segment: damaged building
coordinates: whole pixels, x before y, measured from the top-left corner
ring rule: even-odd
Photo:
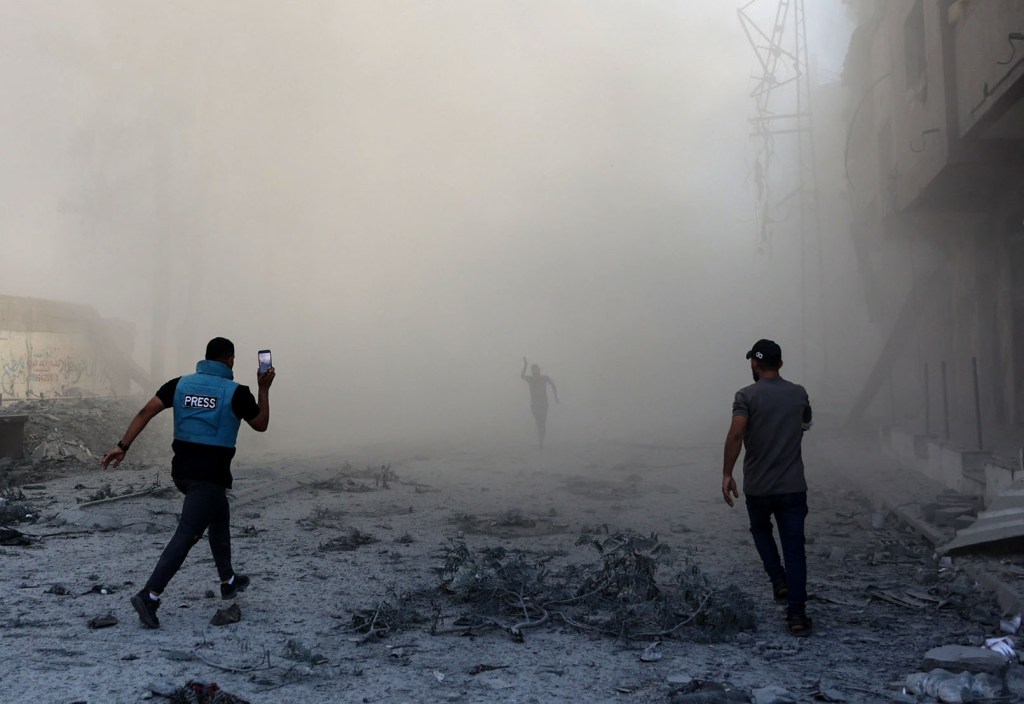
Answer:
[[[843,77],[848,93],[848,128],[843,166],[850,196],[851,232],[868,309],[883,338],[872,368],[851,409],[849,420],[855,424],[868,416],[884,420],[883,440],[900,459],[953,489],[971,494],[988,495],[1010,483],[1018,472],[1024,400],[1024,250],[1024,4],[1014,1],[858,0],[849,3],[859,22],[850,42]]]
[[[93,396],[122,396],[131,392],[132,380],[148,387],[148,375],[130,358],[135,336],[134,326],[122,321],[101,318],[93,308],[85,305],[0,295],[0,399],[6,403],[14,400]]]

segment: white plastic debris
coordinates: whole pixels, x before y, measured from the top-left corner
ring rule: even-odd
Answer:
[[[445,678],[445,674],[439,671],[434,671],[433,674],[435,678],[438,682],[443,682]]]
[[[1015,649],[1015,643],[1013,638],[1008,636],[997,638],[992,638],[986,639],[984,647],[1000,654],[1008,658],[1013,658],[1016,656]]]

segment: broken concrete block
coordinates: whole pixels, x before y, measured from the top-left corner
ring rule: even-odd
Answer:
[[[932,523],[940,527],[953,527],[959,517],[966,515],[970,515],[972,512],[971,506],[960,504],[936,509]]]
[[[57,517],[58,520],[68,524],[77,525],[86,528],[95,528],[107,530],[117,529],[121,527],[122,521],[116,517],[96,512],[92,512],[77,508],[71,508],[60,512]]]
[[[967,514],[956,517],[954,524],[954,528],[958,531],[968,528],[974,524],[977,520],[974,516]]]
[[[1005,674],[1005,686],[1011,696],[1024,697],[1024,666],[1017,663],[1011,663],[1008,668]]]
[[[797,704],[797,699],[793,694],[781,687],[771,685],[761,688],[752,690],[753,700],[754,704]]]
[[[941,668],[955,672],[984,672],[995,673],[1000,671],[1007,665],[1007,658],[986,648],[955,645],[946,645],[931,650],[927,652],[922,664],[922,669],[928,671]]]
[[[1002,678],[992,674],[985,673],[974,674],[971,690],[972,694],[979,699],[995,699],[1004,695],[1005,688]]]

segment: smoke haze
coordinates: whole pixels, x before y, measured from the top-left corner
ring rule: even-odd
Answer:
[[[189,371],[210,337],[223,334],[236,342],[239,381],[255,384],[256,349],[270,347],[279,373],[273,393],[274,443],[316,445],[396,439],[514,437],[533,442],[526,387],[518,377],[524,354],[556,381],[562,402],[550,415],[550,437],[639,437],[664,440],[726,427],[732,392],[750,379],[742,354],[758,336],[778,339],[789,361],[798,347],[791,250],[781,241],[770,258],[756,253],[748,131],[750,75],[754,61],[731,3],[706,2],[313,2],[254,2],[0,2],[0,30],[7,60],[0,70],[7,97],[0,111],[4,139],[4,293],[78,301],[137,324],[136,357],[148,367],[152,343],[167,351],[160,379]],[[848,29],[840,7],[828,15],[815,2],[811,39],[825,80],[838,74]],[[819,167],[837,179],[838,164]]]

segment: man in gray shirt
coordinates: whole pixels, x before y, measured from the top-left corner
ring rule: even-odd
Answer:
[[[732,420],[725,444],[722,491],[726,503],[731,507],[738,492],[733,470],[741,449],[745,448],[743,468],[743,489],[754,543],[772,584],[776,600],[787,602],[787,623],[791,634],[802,636],[810,634],[811,622],[805,611],[806,593],[806,569],[804,522],[807,515],[807,490],[801,451],[802,435],[812,424],[812,414],[806,390],[801,386],[782,379],[778,371],[782,366],[781,348],[774,341],[762,339],[747,354],[755,383],[740,390],[735,395]],[[778,527],[782,556],[773,534],[772,516]]]

